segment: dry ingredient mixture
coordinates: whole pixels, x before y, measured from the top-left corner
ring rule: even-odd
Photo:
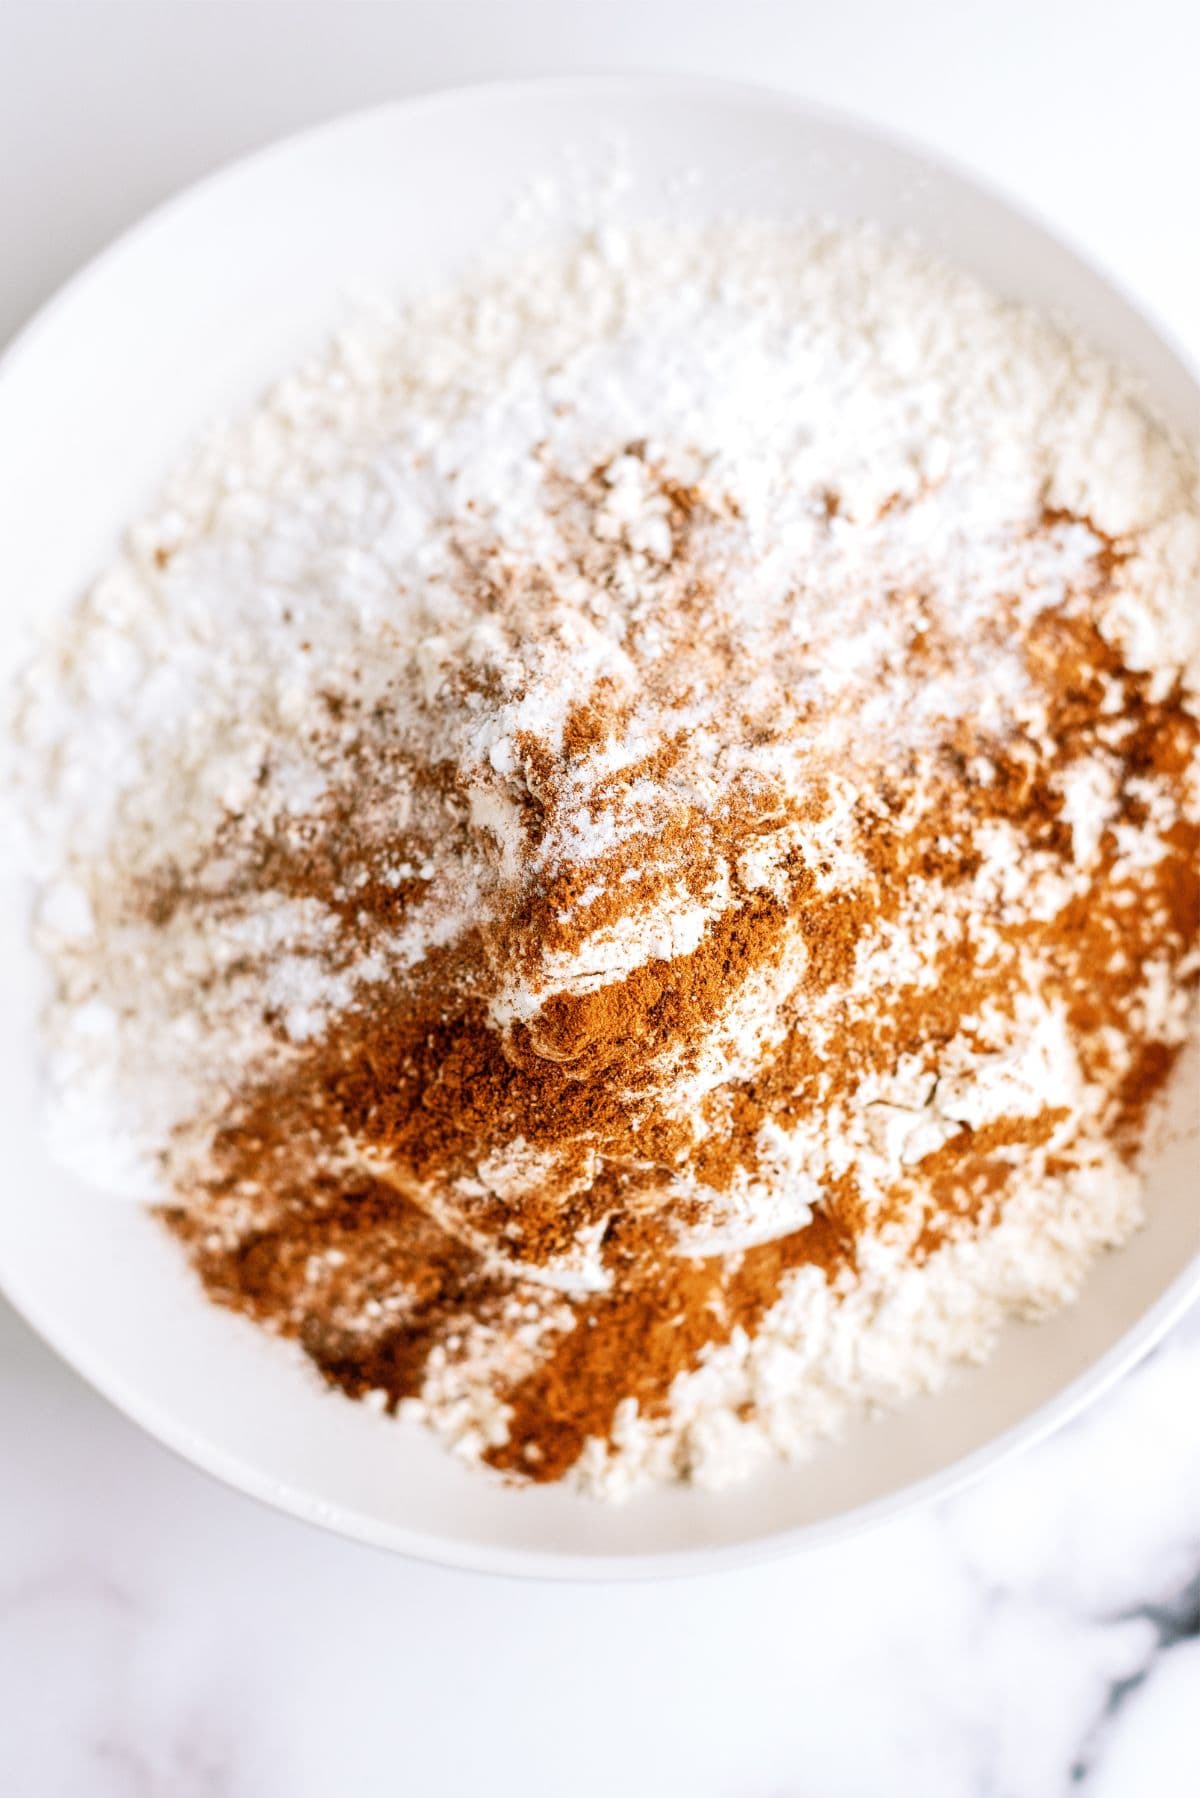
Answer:
[[[17,720],[31,846],[44,887],[37,931],[58,983],[48,1025],[56,1145],[91,1176],[158,1203],[212,1297],[300,1344],[328,1382],[379,1407],[419,1415],[466,1457],[536,1482],[565,1477],[611,1497],[661,1477],[726,1483],[773,1451],[800,1455],[849,1415],[937,1385],[956,1360],[986,1355],[1006,1315],[1036,1316],[1075,1297],[1089,1261],[1139,1222],[1138,1145],[1185,1037],[1197,960],[1198,743],[1195,636],[1200,527],[1195,464],[1150,421],[1114,369],[1069,337],[908,247],[863,230],[748,226],[603,234],[363,322],[203,449],[27,674]]]

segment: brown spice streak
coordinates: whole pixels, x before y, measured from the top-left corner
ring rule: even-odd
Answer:
[[[1139,779],[1178,783],[1197,754],[1200,731],[1179,690],[1154,699],[1149,677],[1129,670],[1086,615],[1046,613],[1027,637],[1027,665],[1047,713],[1042,737],[991,739],[966,724],[948,724],[938,753],[922,770],[880,767],[863,791],[856,831],[865,873],[859,885],[835,892],[793,851],[773,892],[738,887],[695,949],[586,990],[548,994],[535,1018],[500,1032],[488,1017],[486,970],[495,951],[533,970],[548,950],[571,950],[673,886],[701,899],[743,851],[805,812],[769,782],[731,784],[723,806],[702,808],[670,784],[688,743],[682,731],[603,787],[605,803],[650,773],[672,793],[671,812],[583,870],[548,860],[509,896],[501,942],[485,923],[384,988],[365,988],[323,1033],[231,1101],[208,1168],[164,1215],[186,1245],[211,1296],[298,1340],[328,1381],[353,1396],[382,1390],[390,1407],[420,1394],[432,1363],[467,1354],[472,1333],[529,1321],[546,1331],[499,1397],[511,1408],[508,1438],[485,1456],[501,1472],[541,1481],[562,1477],[593,1438],[609,1443],[622,1399],[650,1420],[664,1413],[674,1380],[740,1331],[752,1338],[799,1268],[852,1281],[859,1233],[894,1219],[908,1229],[917,1261],[998,1216],[1015,1179],[1064,1122],[1061,1109],[959,1131],[871,1208],[851,1177],[827,1181],[811,1224],[735,1255],[681,1254],[675,1233],[757,1168],[761,1126],[853,1109],[861,1088],[906,1060],[936,1076],[939,1053],[986,1010],[1010,1018],[1031,984],[1062,1001],[1085,1073],[1110,1087],[1109,1132],[1130,1156],[1178,1051],[1141,1033],[1135,1005],[1149,960],[1178,965],[1200,935],[1200,832],[1179,816],[1163,830],[1158,862],[1124,868],[1110,829],[1084,890],[1046,920],[991,920],[987,937],[946,929],[927,978],[880,991],[873,1007],[838,1005],[866,937],[903,919],[916,894],[966,891],[985,863],[980,826],[1011,826],[1036,866],[1068,867],[1073,848],[1056,776],[1080,756],[1104,756],[1115,775],[1122,820],[1143,822]],[[238,847],[237,820],[214,849],[227,885],[172,869],[140,897],[143,918],[165,927],[180,905],[215,905],[247,888],[321,900],[340,920],[343,963],[406,917],[425,892],[418,870],[435,837],[469,828],[453,770],[414,767],[381,718],[363,719],[340,697],[330,716],[354,772],[312,813]],[[776,970],[802,944],[781,1040],[751,1078],[727,1082],[684,1119],[665,1101],[671,1080],[692,1066],[749,978]],[[519,735],[524,821],[531,855],[549,840],[569,786],[591,758],[631,728],[631,713],[604,684],[569,716],[560,746]],[[611,1286],[570,1305],[533,1277],[593,1228]],[[542,1170],[515,1194],[479,1175],[496,1148],[520,1142]],[[1127,553],[1081,519],[1047,510],[1039,529],[1085,524],[1096,536],[1096,593],[1113,581]],[[665,487],[674,528],[686,534],[704,512],[697,490]],[[414,783],[422,805],[401,833],[388,822],[396,782]],[[814,1040],[804,1007],[816,998],[828,1007],[832,1045]],[[910,644],[923,666],[945,650],[922,624]],[[817,766],[804,805],[820,816],[823,776]],[[1116,1073],[1106,1059],[1119,1038],[1127,1057]],[[525,1266],[498,1265],[489,1243]]]
[[[706,1350],[726,1343],[738,1327],[750,1337],[778,1297],[786,1273],[813,1264],[827,1277],[853,1259],[849,1240],[832,1217],[819,1212],[810,1226],[745,1251],[732,1263],[723,1256],[693,1258],[672,1254],[668,1236],[652,1229],[612,1232],[606,1257],[617,1276],[613,1291],[578,1305],[574,1326],[545,1361],[509,1395],[513,1409],[506,1444],[488,1451],[484,1458],[496,1469],[544,1481],[557,1480],[575,1463],[590,1438],[609,1439],[619,1403],[631,1400],[647,1418],[664,1412],[673,1379],[697,1366]]]

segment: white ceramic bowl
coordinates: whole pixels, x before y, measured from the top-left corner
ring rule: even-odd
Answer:
[[[321,343],[355,289],[398,289],[447,273],[488,245],[533,177],[579,164],[602,167],[620,139],[637,178],[618,203],[623,214],[814,211],[910,229],[1005,293],[1068,311],[1100,344],[1140,370],[1163,413],[1192,433],[1200,420],[1196,373],[1107,282],[1025,216],[927,157],[772,93],[692,80],[649,77],[562,81],[462,90],[355,115],[286,141],[208,180],[160,210],[84,270],[26,329],[0,368],[0,684],[24,655],[29,626],[71,602],[188,442],[213,415],[244,404],[307,347]],[[155,1436],[231,1484],[315,1522],[416,1556],[501,1571],[596,1577],[692,1570],[819,1542],[946,1490],[1062,1421],[1147,1348],[1200,1286],[1188,1150],[1179,1143],[1154,1168],[1149,1225],[1127,1249],[1097,1268],[1079,1305],[1040,1327],[1012,1327],[993,1361],[956,1379],[944,1393],[866,1426],[808,1465],[776,1469],[719,1497],[677,1489],[611,1508],[553,1489],[513,1491],[459,1465],[416,1428],[381,1420],[324,1389],[298,1356],[205,1302],[175,1247],[139,1209],[100,1197],[54,1165],[39,1134],[35,1027],[38,973],[25,942],[29,894],[9,871],[0,875],[0,1090],[5,1096],[0,1211],[0,1278],[15,1305],[86,1378]]]

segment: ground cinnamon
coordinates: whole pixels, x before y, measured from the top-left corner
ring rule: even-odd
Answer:
[[[877,990],[869,1007],[846,999],[863,948],[938,894],[970,891],[987,859],[986,830],[1009,827],[1040,866],[1069,868],[1073,847],[1057,777],[1081,756],[1101,754],[1115,775],[1120,815],[1137,820],[1143,776],[1174,780],[1195,755],[1199,731],[1178,690],[1154,698],[1148,678],[1127,669],[1087,614],[1044,615],[1027,637],[1027,670],[1046,703],[1042,736],[997,740],[958,720],[919,767],[878,767],[856,810],[861,878],[839,889],[796,847],[781,859],[771,891],[740,885],[740,857],[828,809],[828,778],[818,763],[802,803],[766,778],[734,778],[719,804],[692,804],[683,778],[674,811],[581,867],[553,867],[515,887],[502,917],[428,953],[399,984],[361,990],[320,1035],[254,1088],[234,1094],[207,1173],[167,1219],[188,1244],[210,1294],[297,1339],[328,1380],[353,1396],[379,1392],[390,1409],[420,1394],[432,1366],[469,1354],[479,1333],[537,1324],[540,1342],[498,1386],[507,1429],[485,1456],[500,1471],[540,1481],[559,1478],[594,1440],[607,1441],[622,1403],[651,1418],[666,1408],[673,1382],[740,1331],[751,1338],[799,1268],[852,1281],[860,1233],[901,1228],[917,1261],[996,1218],[1026,1156],[1050,1147],[1067,1113],[1050,1105],[956,1133],[871,1197],[847,1174],[824,1173],[810,1221],[738,1252],[698,1253],[681,1239],[761,1173],[764,1131],[847,1110],[901,1063],[924,1069],[935,1086],[941,1052],[984,1015],[1015,1018],[1031,982],[1062,1000],[1086,1071],[1111,1088],[1111,1131],[1130,1155],[1177,1048],[1139,1037],[1136,994],[1151,957],[1179,967],[1199,932],[1195,829],[1178,819],[1164,830],[1159,860],[1130,870],[1108,829],[1087,886],[1046,917],[979,919],[942,932],[920,977]],[[429,829],[388,826],[387,790],[402,768],[450,832],[471,829],[465,799],[437,769],[419,768],[340,702],[336,727],[358,733],[354,780],[244,857],[237,877],[328,905],[358,950],[404,924],[430,844]],[[535,1015],[498,1028],[489,1011],[491,970],[501,963],[530,973],[677,888],[701,903],[723,877],[733,890],[694,947],[584,988],[545,993]],[[581,770],[631,728],[631,713],[602,682],[555,742],[518,740],[533,846],[551,843]],[[753,1073],[724,1080],[680,1113],[677,1084],[697,1076],[731,1006],[755,981],[792,980],[782,1031]],[[594,805],[631,801],[649,772],[661,783],[686,764],[688,732],[679,730],[654,752],[595,783]],[[542,1275],[591,1234],[604,1286],[567,1301]],[[535,1172],[508,1184],[486,1172],[497,1149],[516,1144]],[[178,905],[213,903],[213,892],[180,887],[145,899],[160,922]],[[923,624],[909,646],[933,675],[946,646]],[[1110,580],[1124,553],[1097,535],[1096,587]],[[699,523],[698,497],[672,491],[673,511]],[[1119,1072],[1106,1065],[1116,1039],[1127,1046]],[[811,1004],[826,1020],[822,1041],[812,1036]],[[1046,531],[1068,517],[1046,511]]]

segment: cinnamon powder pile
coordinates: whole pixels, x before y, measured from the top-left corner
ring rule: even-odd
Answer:
[[[673,823],[653,845],[635,836],[588,868],[586,907],[564,925],[564,879],[528,886],[503,918],[428,956],[405,986],[361,995],[277,1077],[235,1095],[202,1186],[166,1212],[213,1297],[298,1340],[328,1381],[352,1396],[381,1395],[389,1410],[423,1393],[432,1363],[451,1364],[489,1338],[537,1339],[493,1380],[504,1432],[482,1452],[493,1467],[536,1480],[560,1479],[592,1442],[610,1442],[622,1407],[649,1419],[666,1414],[674,1381],[738,1334],[751,1339],[800,1267],[839,1287],[854,1280],[859,1235],[900,1234],[914,1263],[995,1222],[1035,1151],[1072,1159],[1069,1110],[1053,1103],[954,1131],[863,1200],[854,1168],[823,1172],[809,1222],[729,1253],[705,1253],[691,1243],[737,1181],[757,1171],[763,1130],[845,1108],[904,1059],[919,1061],[937,1082],[940,1050],[969,1036],[980,1015],[1014,1019],[1027,992],[1062,1009],[1083,1069],[1102,1096],[1104,1128],[1124,1156],[1136,1154],[1148,1108],[1169,1077],[1181,1044],[1145,1034],[1136,998],[1151,960],[1192,983],[1199,916],[1196,824],[1177,816],[1162,832],[1157,859],[1126,867],[1116,831],[1146,820],[1145,783],[1168,795],[1196,754],[1200,730],[1177,685],[1155,698],[1152,678],[1128,670],[1085,615],[1049,611],[1029,631],[1024,654],[1044,710],[1046,735],[999,742],[957,720],[908,778],[880,771],[853,811],[864,879],[822,892],[804,855],[790,851],[780,893],[740,892],[694,949],[581,993],[550,995],[533,1020],[496,1029],[485,1003],[496,965],[534,965],[547,945],[570,954],[633,894],[642,903],[671,870],[702,893],[718,855],[728,863],[787,819],[780,796],[736,795],[700,833]],[[372,864],[419,861],[423,844],[362,830],[390,762],[363,749],[354,783],[279,839],[257,843],[249,878],[327,904],[363,943],[404,917],[407,888],[374,879]],[[987,857],[983,835],[998,823],[1049,870],[1074,867],[1056,774],[1095,752],[1114,773],[1114,810],[1085,883],[1049,915],[986,923],[967,902]],[[804,952],[780,1036],[752,1073],[705,1094],[698,1119],[680,1115],[670,1096],[751,976],[778,968],[788,943]],[[939,948],[918,979],[881,988],[866,1007],[843,997],[862,944],[931,899],[947,922]],[[544,832],[576,762],[605,741],[614,721],[604,690],[571,716],[560,745],[525,743],[536,832]],[[497,1145],[517,1142],[544,1158],[537,1178],[514,1195],[487,1189],[477,1174]],[[568,1294],[538,1276],[588,1233],[602,1286]],[[1095,591],[1110,581],[1116,551],[1086,520],[1070,520],[1093,531]],[[831,1033],[813,1040],[811,1001],[831,1019]],[[636,763],[613,783],[629,787],[643,772]],[[1060,528],[1064,514],[1044,512],[1039,529]],[[820,813],[820,778],[802,803]]]

